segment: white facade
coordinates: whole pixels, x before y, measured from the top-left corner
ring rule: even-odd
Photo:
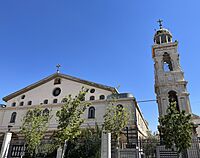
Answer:
[[[93,118],[89,118],[88,115],[89,107],[85,112],[82,117],[86,120],[82,125],[82,127],[92,126],[96,123],[101,126],[104,121],[103,116],[104,116],[106,109],[110,104],[111,99],[108,97],[114,93],[119,97],[114,103],[116,105],[120,104],[124,107],[128,109],[129,115],[130,117],[128,127],[133,130],[129,133],[130,137],[129,141],[133,141],[136,145],[139,139],[143,138],[147,135],[148,125],[143,117],[138,105],[135,99],[132,95],[126,93],[120,94],[115,88],[83,80],[73,77],[58,73],[52,75],[29,86],[26,87],[3,98],[4,101],[6,101],[6,107],[0,107],[0,145],[1,143],[1,139],[7,130],[9,125],[13,126],[12,127],[12,132],[16,134],[14,135],[22,140],[16,141],[19,145],[23,141],[23,137],[19,133],[23,118],[28,110],[36,107],[40,107],[51,110],[51,115],[53,115],[50,122],[47,135],[51,135],[54,130],[56,130],[58,124],[56,120],[56,112],[60,109],[63,104],[62,99],[70,94],[73,96],[77,95],[82,88],[83,87],[89,90],[84,101],[92,103],[90,107],[94,107],[95,111],[95,115]],[[14,112],[16,116],[15,115],[14,122],[12,116]]]
[[[30,90],[29,89],[29,88],[22,89],[19,94],[13,95],[13,98],[5,101],[7,101],[6,108],[1,109],[0,112],[1,113],[0,122],[1,127],[0,130],[6,130],[8,125],[12,125],[13,126],[12,130],[16,130],[18,131],[21,124],[21,121],[24,116],[29,108],[33,108],[37,106],[47,108],[52,110],[53,118],[51,119],[50,128],[57,127],[55,116],[56,111],[62,106],[62,99],[70,94],[73,96],[77,95],[82,88],[83,87],[87,88],[88,89],[93,89],[96,91],[93,93],[88,92],[86,96],[86,101],[89,100],[92,95],[96,99],[91,101],[94,106],[95,106],[97,114],[95,119],[99,122],[103,122],[103,116],[100,114],[105,113],[105,99],[101,100],[99,100],[100,95],[107,97],[107,96],[112,94],[112,90],[114,90],[114,88],[109,90],[104,89],[85,84],[78,82],[73,81],[62,77],[63,76],[59,74],[55,74],[52,79],[44,83],[29,86]],[[15,123],[10,123],[11,116],[13,112],[16,112],[16,119]],[[60,88],[61,90],[60,94],[57,96],[53,96],[53,92],[55,88]],[[56,79],[59,78],[61,82],[61,84],[54,84],[55,79]],[[53,99],[57,99],[57,103],[53,103]],[[27,105],[30,100],[32,103],[31,105]],[[49,100],[47,104],[44,103],[45,100]],[[83,117],[87,118],[85,113]],[[13,103],[15,103],[15,106],[13,106]],[[23,98],[22,100],[23,96],[25,96],[24,99]],[[23,105],[20,104],[23,102]],[[28,91],[25,90],[28,89]]]

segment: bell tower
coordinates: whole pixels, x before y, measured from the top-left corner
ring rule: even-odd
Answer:
[[[152,57],[154,61],[155,86],[155,91],[157,98],[158,108],[159,112],[159,116],[162,116],[166,114],[167,107],[168,107],[170,102],[172,102],[176,101],[177,105],[177,110],[181,111],[185,109],[186,113],[191,113],[191,109],[189,99],[189,94],[186,87],[187,83],[184,78],[184,73],[181,68],[179,60],[178,46],[178,42],[172,40],[172,35],[170,31],[162,27],[162,20],[159,20],[159,28],[156,32],[154,36],[154,43],[152,47]]]

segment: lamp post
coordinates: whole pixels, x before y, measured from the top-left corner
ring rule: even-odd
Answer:
[[[127,140],[127,144],[129,144],[129,130],[127,126],[126,128],[126,132]]]
[[[14,126],[8,125],[8,131],[5,133],[3,143],[2,145],[0,157],[3,158],[7,158],[8,153],[11,139],[12,137],[12,133],[10,132],[12,127]]]

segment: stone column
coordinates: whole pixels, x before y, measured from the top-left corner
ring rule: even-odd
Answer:
[[[8,131],[8,132],[5,133],[3,143],[1,149],[1,151],[0,158],[7,158],[8,153],[11,139],[12,137],[12,133]]]
[[[57,154],[56,158],[61,158],[62,154],[62,147],[59,147],[57,150]]]
[[[102,132],[101,145],[101,158],[111,158],[111,133],[108,133],[104,131]]]

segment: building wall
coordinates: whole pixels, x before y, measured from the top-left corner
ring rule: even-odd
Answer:
[[[146,137],[147,137],[147,131],[149,131],[148,125],[147,121],[146,121],[141,113],[141,112],[138,106],[136,108],[136,116],[137,122],[138,132],[139,130],[138,135],[138,139],[142,139]]]
[[[48,108],[52,112],[49,114],[53,115],[50,122],[48,131],[49,130],[54,130],[56,129],[58,124],[56,118],[56,112],[61,109],[62,104],[60,102],[59,104],[37,105],[26,106],[24,105],[23,107],[19,106],[13,107],[8,107],[1,109],[0,110],[0,116],[1,120],[0,125],[0,133],[4,133],[7,129],[8,125],[12,125],[12,131],[17,132],[19,132],[21,124],[22,124],[22,120],[28,110],[32,108],[37,107]],[[105,113],[108,106],[111,106],[110,101],[111,100],[96,100],[92,101],[89,102],[91,102],[91,106],[95,107],[95,118],[91,119],[88,118],[88,108],[82,116],[85,120],[85,121],[82,126],[85,127],[89,125],[92,126],[96,124],[94,123],[99,123],[97,124],[102,125],[104,121],[103,117]],[[115,107],[116,105],[121,104],[125,109],[126,107],[129,114],[129,122],[128,126],[133,127],[133,126],[138,119],[136,118],[135,117],[135,107],[136,107],[134,103],[133,98],[121,98],[123,99],[119,99],[114,103]],[[143,136],[146,132],[146,125],[144,121],[143,116],[139,116],[142,114],[137,109],[137,115],[140,119],[139,120],[138,126]],[[13,112],[16,112],[17,114],[15,123],[10,123],[11,116]]]

